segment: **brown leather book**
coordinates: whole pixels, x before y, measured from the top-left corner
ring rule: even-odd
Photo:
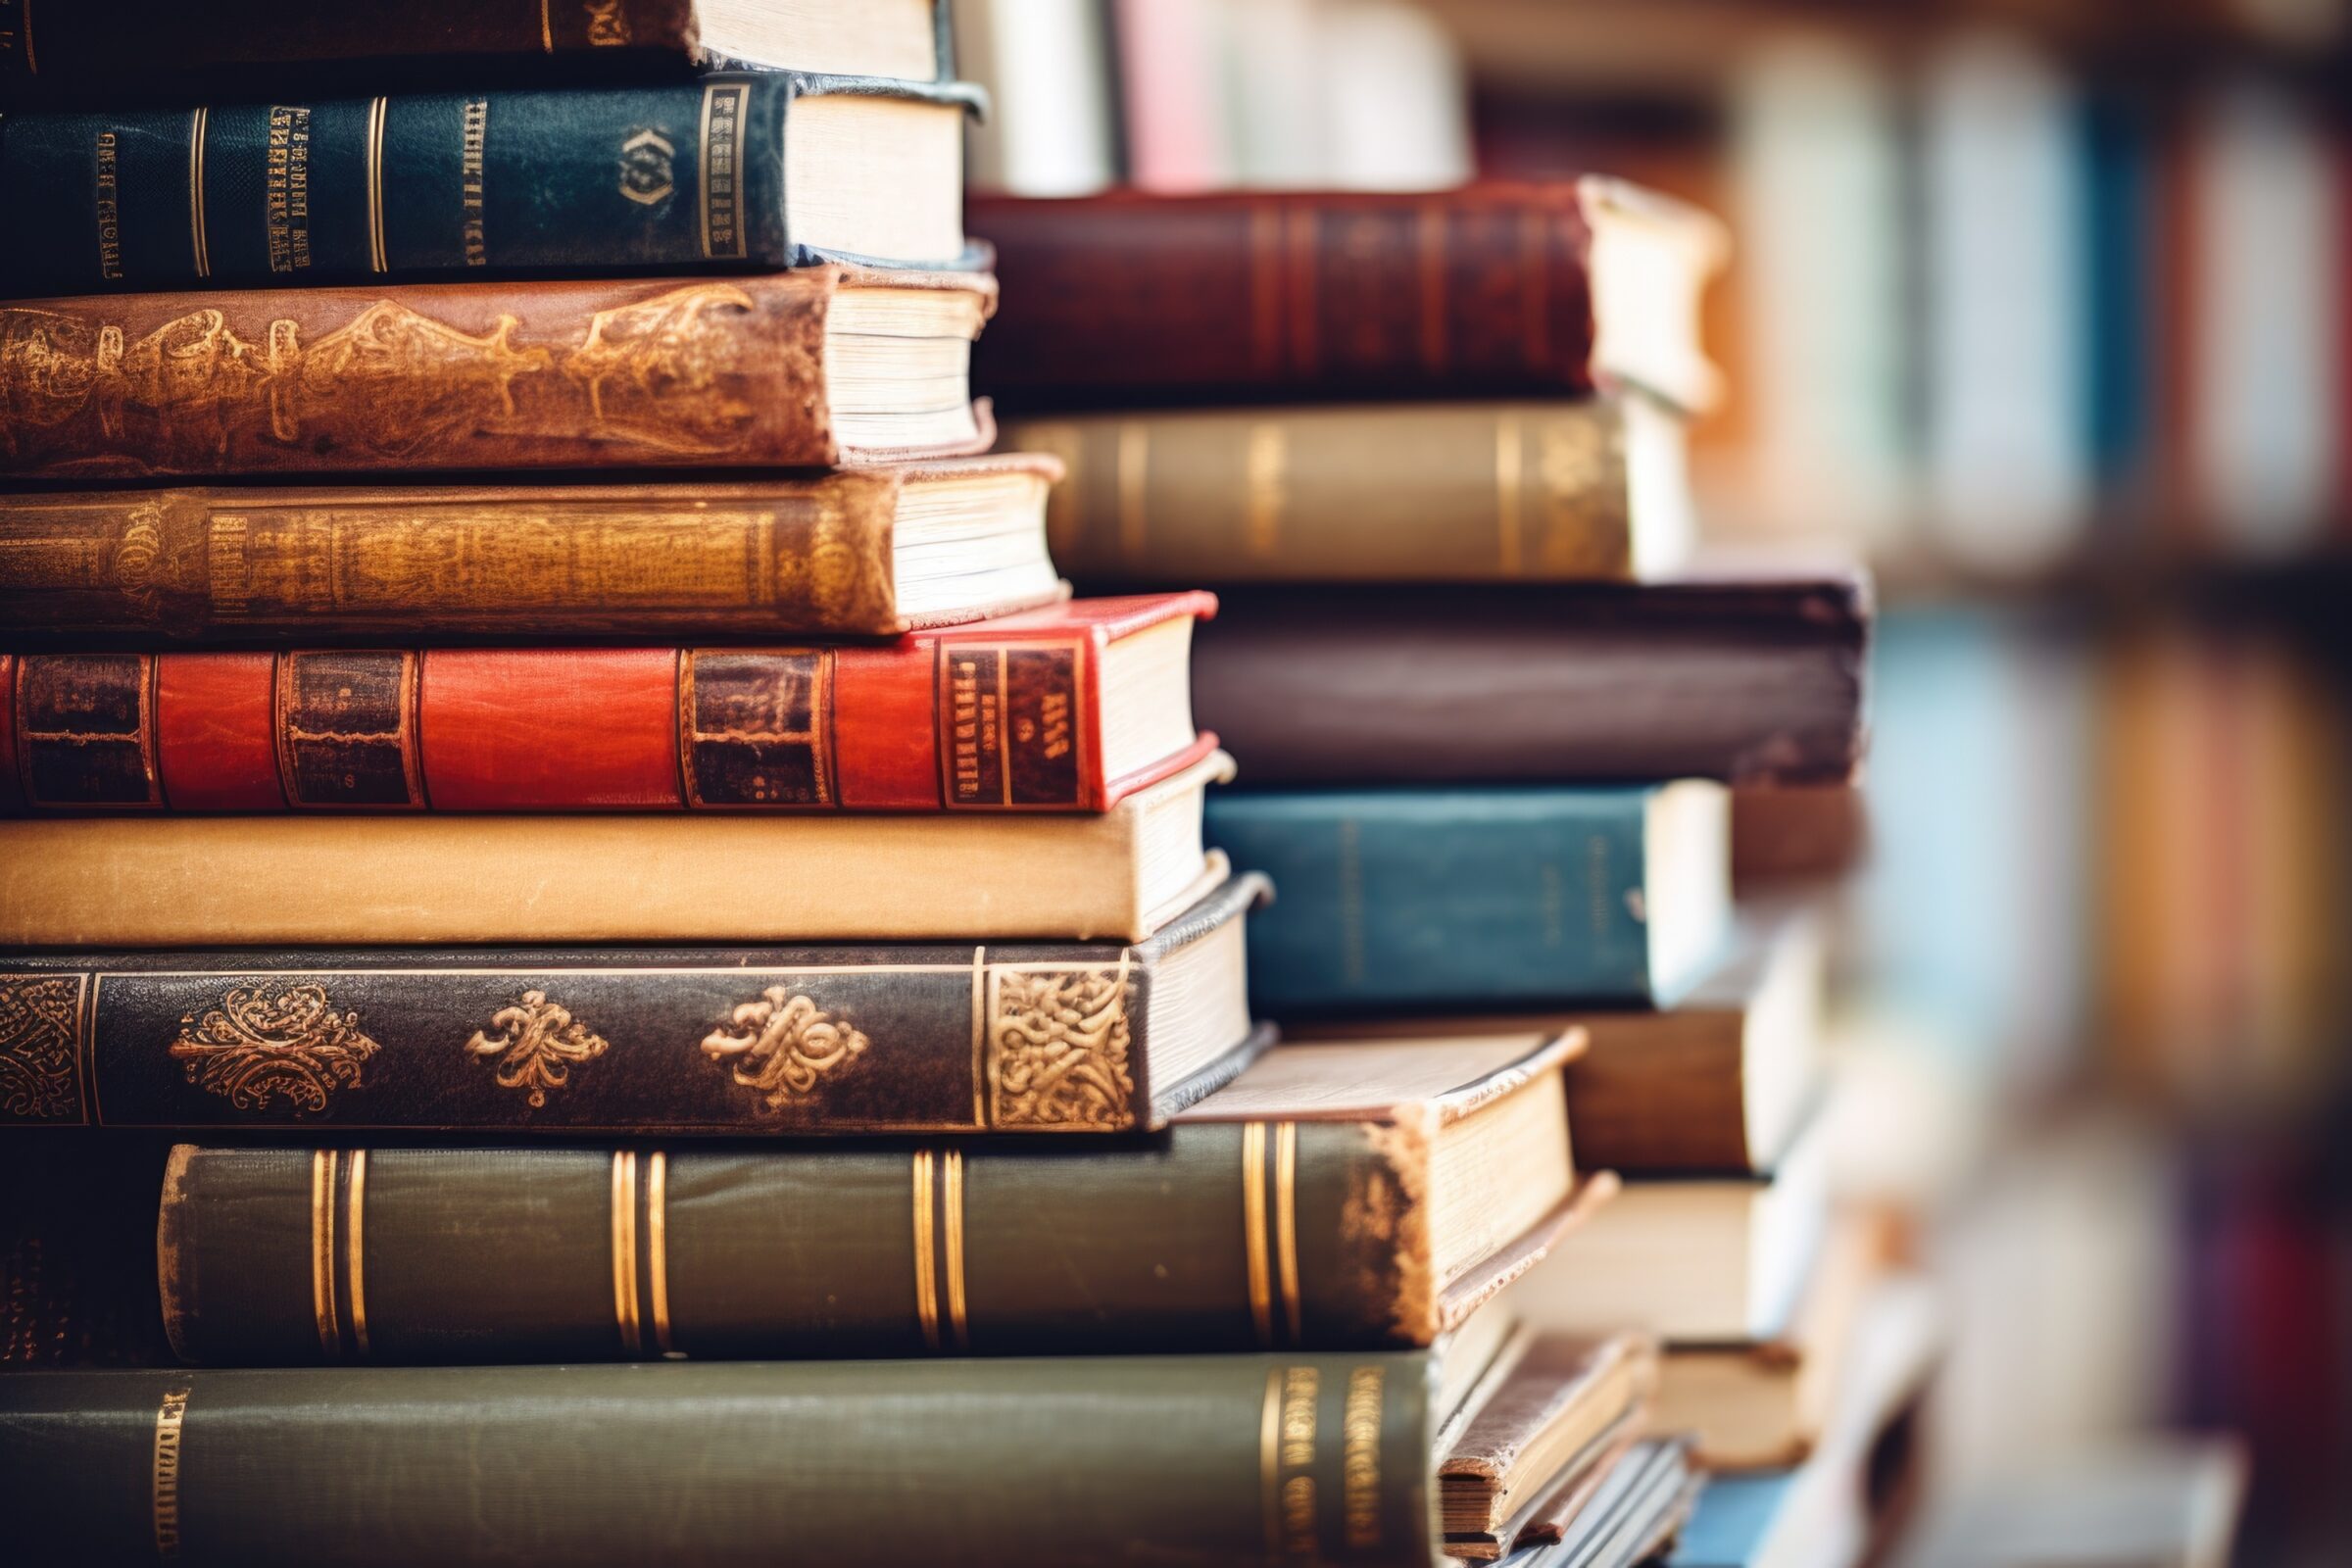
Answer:
[[[1684,575],[1642,584],[1566,584],[1539,587],[1239,589],[1220,594],[1220,617],[1200,630],[1193,664],[1196,712],[1248,766],[1254,785],[1722,779],[1736,784],[1847,782],[1865,747],[1865,690],[1872,600],[1869,579],[1855,570],[1702,562]]]
[[[1683,561],[1691,529],[1681,422],[1642,399],[1602,397],[1544,402],[1266,407],[1017,419],[1006,426],[1009,442],[1060,458],[1069,472],[1050,506],[1050,530],[1056,563],[1074,576],[1104,583],[1390,582],[1619,579],[1663,571]]]
[[[1722,231],[1697,211],[1615,180],[1484,184],[1442,193],[1233,193],[1168,197],[1128,191],[1070,201],[977,197],[966,208],[969,230],[996,245],[1008,307],[979,357],[981,384],[1025,408],[1204,400],[1545,393],[1634,385],[1690,410],[1712,403],[1718,380],[1698,342],[1700,292],[1726,252]]]
[[[51,479],[655,467],[806,466],[985,451],[991,431],[967,395],[968,347],[996,303],[989,277],[828,268],[725,278],[433,284],[150,294],[15,301],[0,305],[0,477]]]
[[[19,495],[0,508],[0,616],[24,648],[150,647],[158,643],[319,645],[447,638],[495,642],[562,637],[741,641],[802,636],[887,635],[1035,607],[1064,593],[1044,547],[1043,505],[1059,468],[1051,459],[998,456],[747,480],[513,487],[220,487]]]
[[[1732,800],[1733,873],[1736,887],[1743,897],[1794,883],[1830,878],[1851,871],[1869,854],[1870,826],[1868,804],[1860,782],[1798,787],[1735,789]]]
[[[1514,1365],[1500,1370],[1494,1393],[1471,1415],[1439,1471],[1445,1550],[1449,1555],[1482,1561],[1500,1557],[1564,1478],[1595,1461],[1622,1432],[1639,1425],[1658,1377],[1658,1345],[1640,1333],[1619,1333],[1604,1338],[1536,1337]]]

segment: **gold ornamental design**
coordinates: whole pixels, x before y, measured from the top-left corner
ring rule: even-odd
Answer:
[[[760,1092],[766,1108],[779,1111],[796,1098],[811,1095],[823,1080],[864,1053],[870,1041],[845,1019],[835,1020],[807,997],[773,985],[757,1001],[736,1005],[731,1014],[732,1029],[715,1030],[701,1042],[701,1051],[714,1063],[731,1064],[733,1083]]]
[[[737,375],[738,345],[732,319],[755,309],[751,295],[732,284],[709,283],[678,288],[651,299],[595,312],[584,340],[564,356],[561,373],[586,390],[589,430],[597,437],[678,454],[710,455],[734,449],[758,413],[752,404],[726,390]]]
[[[361,1086],[363,1065],[379,1050],[378,1044],[360,1029],[358,1012],[337,1012],[322,987],[313,984],[278,986],[265,984],[231,988],[218,1005],[201,1015],[183,1015],[180,1035],[169,1046],[169,1054],[183,1063],[188,1081],[226,1098],[239,1110],[263,1110],[282,1096],[297,1113],[324,1110],[337,1088]]]
[[[610,1043],[577,1021],[563,1005],[550,1002],[544,992],[528,989],[515,1004],[501,1008],[491,1016],[492,1031],[475,1031],[464,1048],[475,1058],[498,1057],[495,1078],[501,1089],[527,1089],[527,1104],[535,1109],[545,1104],[547,1094],[567,1084],[571,1067],[604,1054]]]
[[[76,1118],[79,1102],[76,1066],[81,980],[78,976],[0,977],[0,1115],[9,1119],[40,1122]]]
[[[994,1126],[1077,1131],[1114,1131],[1132,1126],[1135,1086],[1130,1066],[1132,1036],[1127,1006],[1127,964],[1076,968],[1006,968],[992,977],[988,1050],[989,1087]]]

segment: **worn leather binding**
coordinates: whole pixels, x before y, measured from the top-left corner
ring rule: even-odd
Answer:
[[[177,1354],[196,1365],[274,1365],[337,1361],[551,1361],[606,1358],[1071,1353],[1425,1347],[1544,1256],[1550,1244],[1611,1189],[1594,1180],[1453,1279],[1436,1279],[1428,1225],[1433,1174],[1425,1104],[1333,1116],[1296,1102],[1289,1117],[1231,1119],[1210,1096],[1154,1141],[1104,1149],[1028,1138],[798,1148],[178,1148],[164,1183],[159,1251],[165,1320]],[[334,1258],[336,1335],[321,1335],[318,1248]],[[1518,1066],[1555,1100],[1561,1041]],[[614,1298],[615,1250],[635,1288]]]
[[[996,285],[985,274],[878,272],[823,268],[766,276],[199,292],[20,301],[0,308],[0,476],[48,479],[565,468],[807,466],[986,450],[994,432],[935,450],[892,452],[843,446],[835,432],[826,369],[826,318],[836,290],[853,278],[969,291],[993,310]]]
[[[1112,640],[1178,619],[1214,613],[1214,598],[1198,593],[1085,601],[872,647],[424,649],[240,653],[0,655],[0,810],[109,812],[123,810],[1100,810],[1212,750],[1213,735],[1120,777],[1105,772],[1102,659]]]
[[[500,1133],[650,1132],[765,1136],[973,1131],[1102,1134],[1151,1128],[1231,1077],[1266,1043],[1248,1029],[1244,999],[1233,997],[1234,1036],[1205,1068],[1175,1082],[1152,1059],[1155,982],[1161,960],[1238,920],[1268,893],[1263,878],[1245,875],[1212,892],[1147,940],[1130,943],[855,944],[762,947],[200,950],[0,956],[0,1007],[7,1060],[25,1088],[0,1104],[0,1123],[190,1128],[291,1127],[461,1129]]]
[[[0,515],[0,619],[23,646],[145,647],[176,641],[259,645],[438,636],[499,643],[522,638],[643,637],[732,639],[900,635],[915,623],[898,609],[893,529],[903,485],[924,475],[1025,471],[1050,481],[1059,470],[1050,460],[1014,456],[738,482],[612,486],[114,491],[14,497]],[[923,624],[976,619],[1025,609],[1050,593],[925,616]]]
[[[116,1564],[170,1559],[268,1567],[330,1561],[365,1568],[513,1563],[516,1557],[601,1568],[677,1562],[731,1568],[790,1559],[905,1568],[1016,1559],[1043,1568],[1099,1568],[1149,1544],[1152,1561],[1181,1568],[1291,1559],[1371,1568],[1427,1568],[1434,1546],[1432,1358],[1427,1351],[1352,1353],[433,1368],[28,1372],[0,1379],[0,1510],[26,1560]]]
[[[1225,591],[1217,621],[1202,628],[1193,661],[1196,711],[1248,765],[1251,785],[1717,778],[1743,785],[1846,783],[1854,776],[1866,740],[1865,691],[1872,598],[1868,579],[1850,572],[1773,568],[1695,573],[1666,582],[1518,587]]]
[[[786,140],[795,102],[825,93],[882,95],[971,107],[978,99],[968,87],[772,73],[627,86],[453,92],[111,112],[10,115],[0,128],[0,202],[12,216],[12,243],[0,252],[0,292],[23,295],[334,283],[491,274],[781,269],[843,259],[795,238],[787,222]],[[942,269],[984,265],[979,251],[889,260]]]

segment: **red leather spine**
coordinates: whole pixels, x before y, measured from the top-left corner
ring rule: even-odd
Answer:
[[[667,810],[683,805],[675,727],[679,649],[433,650],[424,655],[420,721],[423,773],[433,808],[451,811],[522,811],[575,809]]]
[[[268,652],[158,656],[156,746],[167,803],[176,810],[248,812],[283,810],[288,804],[280,782],[274,697],[276,658]]]

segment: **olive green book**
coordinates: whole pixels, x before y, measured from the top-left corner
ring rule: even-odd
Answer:
[[[181,1358],[206,1365],[1100,1352],[1127,1350],[1373,1349],[1426,1346],[1457,1326],[1614,1187],[1574,1176],[1560,1074],[1582,1037],[1532,1034],[1475,1040],[1345,1042],[1276,1049],[1155,1137],[1112,1144],[1011,1138],[881,1143],[494,1148],[179,1146],[165,1178],[158,1255],[164,1321]]]

